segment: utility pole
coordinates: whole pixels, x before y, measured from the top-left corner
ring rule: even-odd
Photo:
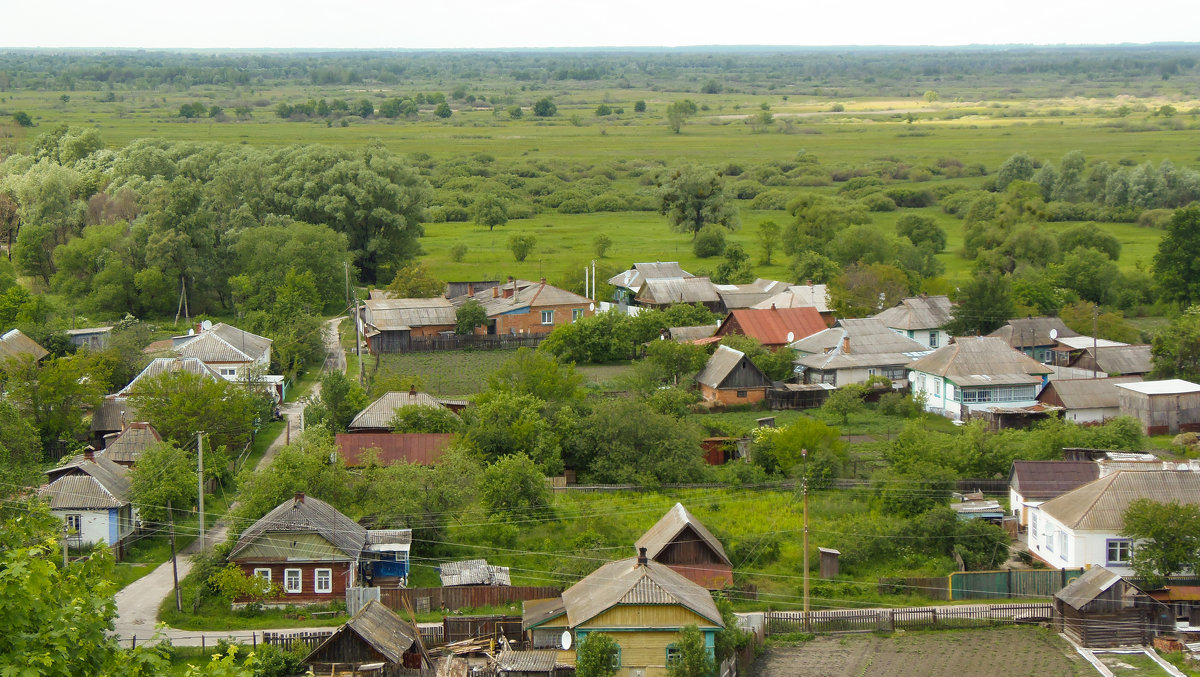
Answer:
[[[1097,335],[1098,313],[1098,305],[1093,305],[1093,379],[1097,378],[1098,360],[1098,342]]]
[[[345,279],[346,299],[346,306],[349,307],[350,303],[350,285],[348,269],[348,262],[344,262]]]
[[[181,593],[178,582],[177,564],[175,542],[175,533],[173,519],[172,501],[168,499],[167,504],[170,534],[170,543],[174,590],[177,612],[182,612],[181,599]]]
[[[809,528],[807,474],[807,450],[802,448],[802,485],[803,511],[803,615],[805,632],[809,630]]]
[[[203,431],[197,431],[197,438],[198,464],[198,496],[199,518],[199,536],[201,544],[201,553],[204,554],[206,550],[205,517],[204,510],[204,480],[202,439]]]
[[[362,360],[361,351],[361,342],[362,344],[361,332],[362,328],[361,323],[361,315],[359,309],[359,302],[357,298],[357,294],[355,294],[355,314],[356,336],[356,354],[358,358],[359,366],[359,376],[360,386],[365,387],[365,366]]]

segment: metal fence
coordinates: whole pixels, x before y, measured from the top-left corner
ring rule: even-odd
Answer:
[[[766,612],[766,636],[797,632],[821,633],[888,632],[896,630],[939,629],[987,626],[1001,624],[1043,622],[1051,617],[1052,605],[1048,603],[1029,604],[976,605],[874,609],[826,610],[809,612],[806,617],[803,612]]]
[[[982,571],[974,572],[956,572],[944,577],[879,578],[878,589],[880,594],[895,594],[918,593],[935,600],[951,601],[958,600],[1051,597],[1084,572],[1083,568],[1057,570],[1051,569]]]

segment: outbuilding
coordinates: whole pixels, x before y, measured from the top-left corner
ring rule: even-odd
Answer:
[[[1174,618],[1169,607],[1154,599],[1131,582],[1100,565],[1086,572],[1054,595],[1054,622],[1056,629],[1081,646],[1098,648],[1150,644],[1155,636],[1174,629]]]
[[[1181,432],[1200,432],[1200,384],[1178,379],[1151,381],[1116,384],[1119,389],[1119,408],[1121,415],[1131,416],[1141,421],[1144,432],[1148,435],[1177,434]]]
[[[705,367],[696,377],[704,400],[708,402],[725,405],[738,404],[751,404],[763,400],[772,381],[743,353],[727,346],[720,345],[709,359]]]
[[[402,674],[401,670],[416,670],[422,667],[423,659],[419,644],[420,632],[377,600],[371,600],[353,617],[338,629],[307,656],[304,661],[317,674],[331,674],[339,668],[348,668],[356,672],[368,665],[381,664],[379,672],[372,672],[387,677]]]

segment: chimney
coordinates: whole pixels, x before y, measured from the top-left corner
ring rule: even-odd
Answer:
[[[493,298],[497,298],[498,297],[500,292],[498,284],[497,286],[492,287],[493,294]]]
[[[203,325],[200,323],[196,323],[194,326],[194,330],[197,335],[201,334],[203,330]]]
[[[637,560],[637,566],[646,566],[648,562],[647,555],[647,547],[639,547],[639,554]]]
[[[545,277],[544,276],[540,278],[540,283],[543,285],[547,284],[545,283],[547,282]]]
[[[850,344],[850,340],[849,336],[844,336],[842,344],[842,354],[851,354]]]
[[[472,297],[475,293],[475,289],[474,284],[469,282],[467,286],[468,295]]]
[[[503,298],[512,298],[515,292],[516,286],[513,276],[508,276],[509,286],[503,290]]]
[[[302,492],[296,492],[294,499],[296,505],[303,503],[306,495]]]
[[[811,279],[807,279],[806,282],[807,286],[812,287],[813,285],[813,283]]]
[[[94,448],[90,445],[84,448],[83,457],[85,461],[94,462],[95,459],[94,454]]]
[[[776,304],[774,303],[772,303],[771,308],[772,311],[776,310]]]

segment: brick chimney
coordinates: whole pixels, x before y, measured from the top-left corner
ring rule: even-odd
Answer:
[[[516,286],[513,276],[508,276],[508,281],[509,285],[503,290],[503,298],[513,298],[515,294]]]
[[[305,497],[304,492],[296,492],[295,494],[294,501],[296,505],[304,503]]]
[[[85,461],[89,461],[94,462],[95,458],[94,453],[94,448],[90,445],[84,448],[83,457]]]
[[[493,298],[497,298],[499,296],[500,290],[498,285],[493,287],[492,288],[493,294]]]
[[[639,554],[637,560],[637,566],[646,566],[648,562],[647,553],[647,547],[639,547]]]
[[[850,354],[851,352],[850,344],[850,340],[849,336],[844,336],[842,344],[842,354]]]

